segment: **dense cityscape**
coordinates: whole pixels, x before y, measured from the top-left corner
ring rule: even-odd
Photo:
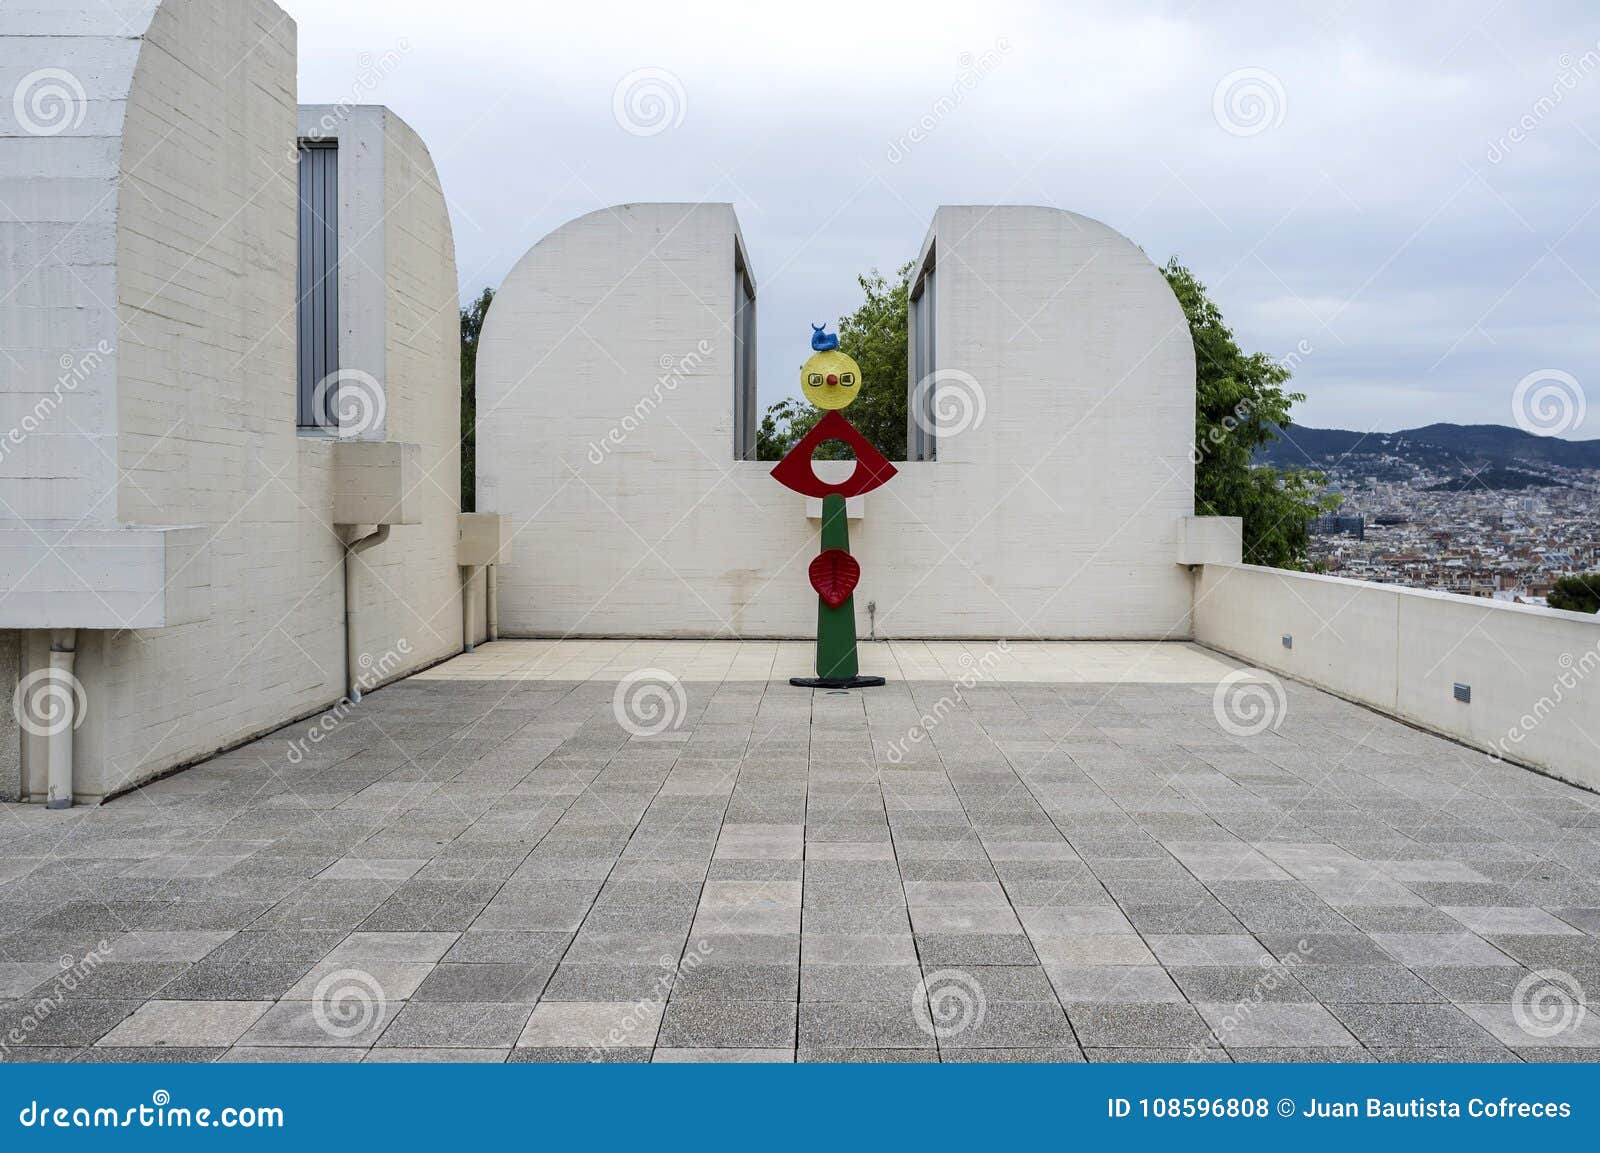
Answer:
[[[1600,470],[1541,467],[1537,473],[1505,468],[1437,470],[1398,458],[1364,456],[1327,468],[1328,489],[1343,497],[1337,512],[1313,523],[1312,562],[1331,575],[1542,605],[1557,577],[1600,569]]]

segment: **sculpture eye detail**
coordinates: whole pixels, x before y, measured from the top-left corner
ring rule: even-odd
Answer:
[[[823,382],[823,376],[819,373],[809,373],[808,383],[815,385],[821,385]]]
[[[855,382],[855,374],[848,372],[840,374],[840,384],[848,386],[853,386]]]

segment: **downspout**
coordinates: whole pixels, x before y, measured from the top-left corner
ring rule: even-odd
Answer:
[[[476,566],[464,566],[466,575],[462,590],[463,634],[464,652],[470,653],[476,649],[473,640],[474,597],[473,580],[476,571]]]
[[[491,564],[486,567],[486,624],[487,640],[492,642],[498,640],[498,604],[497,581],[497,565]]]
[[[74,731],[80,719],[76,714],[77,695],[71,688],[75,683],[75,629],[51,629],[49,661],[51,685],[67,686],[67,691],[58,694],[54,702],[64,710],[59,718],[52,717],[52,724],[47,734],[47,809],[66,809],[73,805],[73,765]]]
[[[355,628],[356,573],[352,558],[385,541],[389,537],[390,527],[387,523],[377,526],[373,533],[347,543],[344,558],[344,621],[345,643],[345,676],[348,699],[353,703],[359,702],[362,694],[356,673],[358,658]]]

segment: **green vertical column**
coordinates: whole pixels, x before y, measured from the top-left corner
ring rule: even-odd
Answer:
[[[819,678],[846,679],[858,676],[858,666],[853,601],[853,595],[836,608],[831,607],[818,596],[818,615],[816,671]],[[849,539],[845,497],[834,492],[823,498],[821,550],[836,549],[849,551]]]

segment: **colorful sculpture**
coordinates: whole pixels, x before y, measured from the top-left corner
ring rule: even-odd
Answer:
[[[800,495],[822,498],[821,549],[807,570],[818,599],[816,678],[791,678],[791,684],[803,687],[848,688],[884,685],[884,677],[859,675],[853,597],[861,572],[859,563],[850,553],[845,499],[866,493],[886,483],[898,470],[839,412],[856,399],[863,384],[859,367],[851,357],[838,350],[838,335],[826,333],[823,325],[813,325],[812,355],[802,368],[801,385],[806,398],[825,412],[821,420],[772,470],[772,477]],[[817,475],[811,461],[817,446],[828,440],[841,440],[855,451],[855,468],[842,482],[827,482]]]

